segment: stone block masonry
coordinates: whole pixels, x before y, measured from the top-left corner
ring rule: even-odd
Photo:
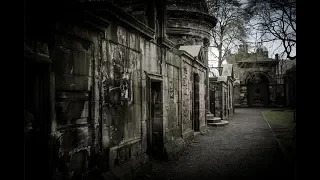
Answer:
[[[48,149],[50,150],[50,171],[52,176],[41,179],[71,180],[76,179],[131,179],[135,176],[140,176],[147,170],[151,169],[150,159],[158,155],[153,151],[162,152],[170,156],[180,151],[187,141],[193,138],[195,129],[195,106],[192,101],[196,94],[198,100],[197,111],[200,130],[204,130],[206,125],[205,119],[206,111],[206,68],[201,61],[207,61],[199,55],[194,57],[175,48],[170,40],[158,37],[159,31],[153,26],[140,22],[122,8],[120,4],[116,6],[110,2],[89,2],[75,6],[72,12],[62,5],[57,6],[66,8],[58,10],[64,17],[51,19],[52,29],[47,29],[48,39],[39,41],[36,36],[28,35],[29,40],[41,43],[36,51],[32,52],[32,48],[26,49],[26,54],[44,52],[49,63],[48,73],[51,80],[48,84],[48,91],[42,94],[48,94],[49,100],[45,101],[43,106],[48,108],[48,117],[42,121],[45,131],[50,138]],[[155,16],[160,15],[165,16],[165,13],[151,13],[147,23],[154,23],[155,19],[160,20],[165,18]],[[46,96],[30,97],[33,101],[28,104],[37,104],[39,99],[45,99]],[[155,4],[150,3],[154,8],[165,7],[162,1],[154,1]],[[194,74],[198,74],[197,87],[196,93]],[[166,28],[163,21],[159,28],[165,32]],[[43,119],[37,116],[36,119]]]

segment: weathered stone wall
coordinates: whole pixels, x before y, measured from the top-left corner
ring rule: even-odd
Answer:
[[[227,93],[228,91],[228,97],[227,99],[228,103],[227,101],[228,105],[228,115],[232,115],[234,111],[234,89],[233,82],[229,80],[228,81],[228,85],[227,83],[228,88]]]
[[[226,83],[222,82],[222,92],[221,96],[222,102],[222,116],[223,118],[221,119],[227,119],[228,115],[228,111],[227,113],[228,109],[228,87]]]
[[[228,83],[221,81],[210,81],[210,83],[215,89],[214,94],[215,92],[215,116],[218,117],[223,117],[221,118],[226,119],[229,117],[228,116],[232,115],[234,110],[233,93],[233,83],[229,78],[227,82]]]
[[[215,93],[214,98],[215,96],[215,99],[213,103],[214,103],[214,108],[215,106],[214,113],[215,117],[220,117],[221,113],[221,98],[222,92],[221,94],[222,87],[222,83],[215,80],[210,80],[210,86],[215,90],[210,92]]]
[[[277,84],[276,87],[276,103],[278,107],[282,107],[285,106],[285,84]]]
[[[243,107],[247,107],[248,106],[247,101],[247,88],[246,84],[247,79],[249,79],[252,74],[257,73],[257,72],[262,73],[268,78],[269,84],[269,106],[278,106],[277,103],[277,91],[276,70],[276,66],[253,64],[250,65],[250,66],[239,68],[240,88],[240,97],[236,97],[236,99],[241,99],[238,103],[242,104],[239,106]]]
[[[91,31],[86,28],[73,24],[60,24],[56,25],[58,33],[55,34],[55,39],[52,52],[53,71],[55,75],[55,117],[52,123],[53,148],[57,151],[53,151],[53,159],[57,159],[54,164],[57,177],[63,172],[71,178],[78,178],[82,176],[84,172],[90,171],[94,165],[90,162],[94,161],[94,153],[100,149],[99,131],[100,127],[99,118],[100,120],[99,105],[100,95],[98,91],[100,77],[99,76],[99,59],[100,53],[98,39],[98,33]]]
[[[193,71],[192,66],[188,60],[189,59],[183,58],[182,75],[182,128],[183,132],[187,132],[192,131],[193,126],[192,124],[193,114],[192,110],[193,106],[193,80]]]
[[[209,16],[208,9],[206,5],[206,1],[202,0],[196,1],[198,2],[192,1],[167,1],[167,15],[168,19],[166,23],[167,28],[168,38],[174,42],[178,45],[194,45],[198,44],[200,45],[207,46],[207,43],[210,38],[210,30],[216,25],[216,20],[213,16]]]
[[[199,74],[199,110],[200,130],[205,128],[205,94],[206,88],[205,84],[206,70],[205,66],[186,55],[181,55],[179,51],[175,49],[170,50],[162,44],[155,44],[155,37],[149,36],[149,29],[145,28],[140,31],[133,25],[129,25],[123,22],[119,23],[111,17],[107,18],[108,22],[101,22],[101,18],[90,17],[94,19],[76,19],[71,18],[62,23],[60,19],[52,22],[52,31],[53,37],[50,41],[49,55],[52,61],[52,81],[50,86],[53,90],[52,118],[49,120],[51,129],[51,139],[50,144],[52,171],[55,179],[85,179],[89,177],[90,172],[100,169],[100,171],[111,171],[116,176],[120,176],[119,173],[128,173],[148,161],[147,150],[148,123],[150,119],[149,98],[148,94],[150,90],[147,74],[157,74],[162,76],[163,122],[163,140],[168,153],[178,151],[189,137],[193,137],[193,104],[193,74]],[[126,13],[123,17],[133,21]],[[144,27],[140,23],[134,22],[139,27]],[[110,13],[108,9],[105,13]]]
[[[240,89],[241,91],[240,87],[240,83],[237,81],[235,81],[234,84],[234,103],[235,107],[240,107],[241,102],[239,101],[241,100],[240,97],[241,99],[240,94]]]
[[[180,69],[181,59],[178,55],[168,51],[166,53],[166,58],[163,67],[163,93],[164,97],[163,108],[164,123],[165,143],[169,142],[181,137],[181,119],[180,115],[181,115],[180,111],[181,105],[181,90]]]
[[[149,44],[146,45],[141,42],[140,37],[128,31],[122,27],[114,24],[112,24],[107,31],[105,39],[102,40],[102,48],[103,54],[102,61],[102,68],[103,70],[101,79],[103,84],[102,93],[104,97],[103,110],[103,144],[106,149],[110,148],[109,163],[109,168],[122,164],[130,159],[134,159],[142,155],[141,131],[142,115],[141,78],[142,70],[146,65],[143,63],[144,58],[143,55],[150,56],[153,47]],[[150,57],[150,61],[154,60],[155,57]],[[156,67],[150,67],[153,70],[158,68]],[[142,51],[145,53],[142,55]]]
[[[240,101],[240,106],[242,107],[246,107],[248,106],[247,101],[247,86],[245,85],[240,85],[240,99],[239,97]]]
[[[206,99],[207,101],[206,94],[206,88],[207,90],[206,83],[206,73],[205,68],[201,66],[196,64],[193,69],[194,69],[193,72],[199,75],[200,80],[199,81],[199,115],[200,127],[200,131],[201,131],[205,130],[206,126],[206,120],[205,122],[206,116]]]
[[[131,160],[140,158],[140,161],[145,161],[146,143],[146,123],[147,119],[146,78],[144,71],[155,73],[161,73],[156,45],[121,27],[113,24],[107,29],[104,37],[97,33],[90,31],[86,28],[70,24],[62,25],[56,26],[61,33],[57,34],[52,56],[55,75],[56,101],[56,120],[52,122],[52,132],[56,150],[56,174],[67,173],[76,178],[91,170],[98,162],[103,161],[105,168],[115,168]],[[101,149],[105,159],[93,160]]]
[[[200,130],[202,130],[206,124],[205,119],[206,112],[205,109],[206,98],[205,96],[206,86],[205,82],[206,78],[206,74],[205,69],[204,67],[200,65],[195,63],[191,60],[183,57],[182,74],[182,128],[183,126],[182,131],[185,133],[192,131],[193,127],[193,103],[194,89],[193,91],[194,85],[194,74],[198,74],[199,76],[199,114],[200,126]]]
[[[245,84],[246,82],[247,77],[251,74],[255,72],[262,72],[267,75],[269,79],[269,83],[274,84],[272,83],[276,83],[275,67],[271,67],[257,66],[253,66],[255,67],[250,67],[240,68],[239,71],[239,75],[241,84]]]

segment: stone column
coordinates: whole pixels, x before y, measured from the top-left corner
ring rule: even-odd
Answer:
[[[247,86],[245,85],[241,85],[240,88],[240,106],[242,107],[246,107],[248,106],[247,101]]]
[[[210,97],[209,92],[210,94],[209,81],[209,76],[208,59],[208,51],[209,41],[205,38],[204,40],[203,38],[203,42],[204,48],[203,46],[204,56],[204,61],[206,68],[207,66],[206,73],[205,82],[206,88],[206,95],[205,95],[207,103],[205,104],[206,114],[209,110],[210,113]],[[205,115],[205,122],[207,122],[207,118]]]

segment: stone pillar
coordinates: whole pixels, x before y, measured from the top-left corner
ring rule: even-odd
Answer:
[[[207,104],[206,102],[205,107],[206,111],[211,111],[209,110],[210,106],[210,98],[209,94],[210,90],[209,85],[209,75],[208,60],[208,44],[205,44],[205,47],[203,48],[205,56],[204,58],[205,64],[206,68],[207,66],[206,73],[205,81],[206,89],[206,93],[205,98],[206,96],[206,100]],[[205,118],[207,121],[206,117],[205,115]]]
[[[220,106],[220,118],[223,119],[224,113],[224,102],[223,104],[224,100],[224,88],[222,82],[220,83],[221,85],[220,96],[219,100]]]
[[[240,106],[242,107],[246,107],[248,106],[247,101],[247,86],[245,85],[241,85],[240,88]]]
[[[269,106],[271,107],[275,107],[276,105],[276,86],[275,88],[274,84],[269,84]]]

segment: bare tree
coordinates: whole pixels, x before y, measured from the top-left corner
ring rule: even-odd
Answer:
[[[208,5],[210,14],[218,18],[216,26],[211,33],[212,34],[213,46],[212,47],[216,48],[219,54],[213,54],[218,60],[218,67],[221,67],[222,63],[230,53],[232,49],[236,47],[241,44],[246,37],[246,31],[245,22],[243,16],[243,10],[242,5],[239,0],[207,0]]]
[[[284,53],[288,58],[292,60],[296,58],[296,55],[293,50],[296,46],[296,0],[248,0],[248,4],[245,9],[247,16],[247,20],[250,19],[251,28],[260,32],[261,37],[261,42],[267,42],[279,40],[281,41],[281,44],[284,49]]]

